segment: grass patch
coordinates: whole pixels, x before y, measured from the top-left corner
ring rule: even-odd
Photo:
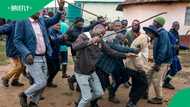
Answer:
[[[6,58],[5,45],[5,41],[0,41],[0,65],[5,65],[9,63],[7,56]]]

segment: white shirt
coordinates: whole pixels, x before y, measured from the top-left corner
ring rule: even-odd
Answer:
[[[36,43],[37,41],[36,48],[36,54],[40,54],[38,55],[42,54],[45,54],[46,50],[46,48],[44,40],[43,34],[41,30],[40,26],[38,22],[31,18],[29,18],[30,21],[33,29],[36,36]]]

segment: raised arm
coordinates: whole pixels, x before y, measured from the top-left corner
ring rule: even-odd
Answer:
[[[106,43],[102,42],[102,51],[111,57],[116,58],[122,58],[122,59],[126,58],[126,57],[125,53],[119,52],[113,49]]]
[[[65,0],[58,0],[59,9],[54,17],[50,18],[46,20],[45,19],[46,24],[46,28],[48,28],[57,23],[58,23],[61,18],[61,15],[64,14],[65,11],[64,10]]]
[[[78,50],[85,48],[92,44],[92,43],[93,42],[88,39],[84,37],[84,34],[83,34],[79,35],[79,36],[76,41],[72,44],[72,48],[77,51]]]

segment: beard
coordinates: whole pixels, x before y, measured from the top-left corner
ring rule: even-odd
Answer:
[[[136,33],[139,33],[140,31],[140,26],[137,28],[133,28],[132,31]]]

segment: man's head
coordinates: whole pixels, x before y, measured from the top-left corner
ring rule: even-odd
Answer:
[[[48,15],[48,10],[46,9],[45,8],[42,12],[42,16]]]
[[[76,26],[74,27],[81,28],[84,26],[84,19],[80,17],[79,17],[75,18],[74,24]]]
[[[97,25],[93,28],[92,33],[94,36],[98,36],[103,37],[101,36],[105,35],[106,30],[104,26],[100,24]]]
[[[121,21],[117,20],[116,19],[113,23],[113,30],[116,31],[117,31],[121,30],[123,26],[122,25]]]
[[[153,24],[155,26],[158,28],[163,27],[164,26],[166,21],[165,21],[164,17],[158,17],[154,19]]]
[[[133,32],[138,33],[140,32],[140,21],[138,20],[133,20],[132,25],[132,30]]]
[[[97,16],[97,21],[104,25],[105,26],[106,25],[106,21],[104,17],[103,16],[99,16],[98,18]]]
[[[55,16],[54,15],[54,13],[50,11],[49,13],[48,11],[48,16],[51,17]]]
[[[152,41],[154,38],[159,36],[157,30],[157,28],[155,26],[151,25],[148,27],[143,27],[143,29],[147,35],[151,38]]]
[[[31,16],[32,19],[37,20],[39,19],[40,13],[41,12],[38,12]]]
[[[174,21],[172,24],[172,28],[170,29],[173,29],[177,31],[180,29],[180,25],[178,21]]]
[[[121,22],[123,26],[123,28],[126,28],[128,25],[128,21],[126,20],[122,20]]]

